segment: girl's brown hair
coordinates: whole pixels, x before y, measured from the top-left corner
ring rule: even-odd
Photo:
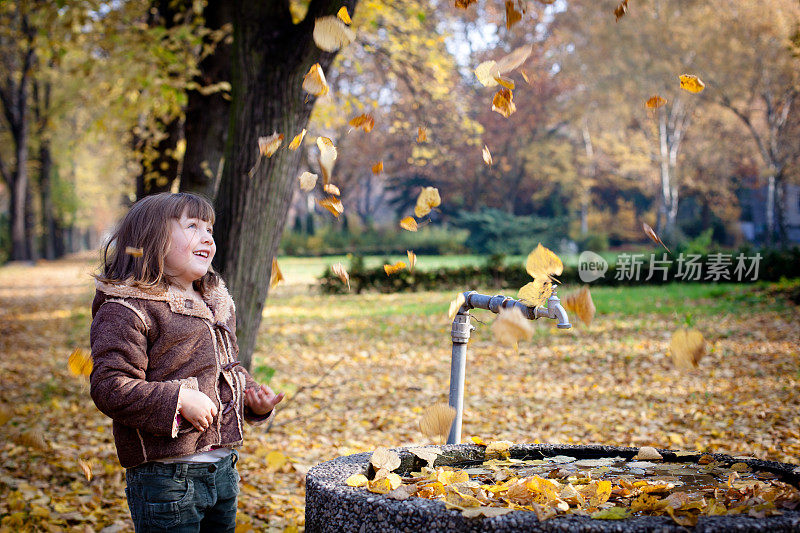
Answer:
[[[170,282],[169,277],[164,273],[165,261],[169,246],[170,234],[169,223],[170,219],[179,219],[185,210],[187,217],[199,219],[213,224],[215,220],[214,208],[206,198],[190,193],[160,193],[143,198],[135,203],[120,223],[103,250],[103,260],[102,273],[95,276],[99,281],[109,283],[126,283],[142,289],[151,289]],[[208,273],[192,284],[203,296],[219,284],[220,278],[210,267]]]

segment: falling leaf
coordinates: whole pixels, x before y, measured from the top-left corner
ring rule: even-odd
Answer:
[[[534,328],[530,320],[526,319],[519,308],[514,307],[510,308],[501,308],[496,318],[491,327],[492,332],[496,340],[499,342],[516,348],[519,340],[529,340],[532,336],[534,332]]]
[[[520,69],[520,73],[522,76],[524,80],[524,81],[530,85],[530,77],[533,76],[526,71],[527,70]]]
[[[470,5],[477,2],[477,0],[455,0],[453,5],[457,8],[464,9],[466,10]]]
[[[350,25],[352,21],[350,17],[346,6],[342,6],[337,13],[337,17],[341,20],[346,24]]]
[[[272,263],[271,273],[270,280],[270,289],[274,289],[280,282],[284,280],[284,278],[280,269],[276,258],[273,258]]]
[[[329,183],[324,185],[323,190],[328,194],[339,196],[341,195],[339,188],[335,185],[331,183]]]
[[[390,472],[398,468],[401,464],[401,460],[398,454],[382,446],[378,446],[371,455],[370,462],[376,471],[383,468]]]
[[[362,114],[350,120],[349,123],[352,126],[356,128],[361,128],[367,133],[371,132],[374,127],[374,119],[372,115],[368,114]]]
[[[486,164],[490,166],[492,165],[493,161],[491,153],[487,145],[484,145],[484,147],[482,153],[483,159]]]
[[[631,459],[635,460],[644,461],[663,460],[663,456],[653,447],[647,446],[641,446],[636,455]]]
[[[262,156],[271,157],[281,145],[284,138],[283,134],[275,133],[268,137],[259,137],[258,140],[259,151]]]
[[[415,265],[416,261],[416,254],[412,251],[408,251],[407,249],[407,253],[409,261],[409,271],[412,271]]]
[[[73,375],[80,376],[89,376],[91,373],[93,364],[91,356],[87,351],[81,348],[75,348],[68,358],[68,369]]]
[[[80,467],[83,473],[87,480],[87,481],[91,481],[93,477],[92,469],[90,464],[86,461],[80,458],[79,457],[78,462]]]
[[[667,100],[657,95],[652,95],[646,102],[646,107],[652,109],[656,109],[661,107],[666,104]]]
[[[703,91],[706,85],[695,75],[684,74],[679,76],[680,82],[680,87],[685,90],[692,93],[699,93]]]
[[[433,187],[425,187],[418,196],[414,212],[416,217],[420,218],[430,213],[431,209],[437,207],[441,204],[441,200],[438,189]]]
[[[355,40],[355,31],[346,25],[345,21],[336,16],[327,16],[316,19],[312,36],[317,47],[327,52],[333,52],[338,50],[343,47],[348,45]]]
[[[320,150],[319,163],[323,176],[323,180],[324,184],[329,183],[332,175],[333,168],[338,156],[338,152],[331,139],[324,137],[318,137],[316,142],[319,149]]]
[[[345,482],[347,486],[354,487],[362,487],[367,485],[368,481],[367,477],[363,474],[353,474],[347,478]]]
[[[325,79],[324,73],[319,63],[315,63],[305,76],[301,87],[307,92],[316,96],[323,96],[328,93],[329,88]]]
[[[429,438],[440,437],[443,443],[447,437],[456,414],[456,410],[450,405],[443,403],[437,403],[426,409],[422,417],[419,422],[420,431]]]
[[[401,228],[410,231],[414,232],[418,231],[418,225],[416,221],[413,217],[409,216],[402,219],[399,224]]]
[[[488,87],[496,86],[498,83],[497,78],[501,75],[496,62],[492,60],[484,61],[475,68],[474,72],[478,80],[483,86]]]
[[[550,5],[555,3],[557,1],[555,0],[537,0],[541,3],[545,5]]]
[[[266,456],[266,462],[267,470],[273,472],[282,471],[287,464],[289,464],[290,459],[286,455],[281,452],[277,450],[271,450]]]
[[[306,171],[305,170],[298,178],[300,185],[301,190],[308,192],[312,191],[316,184],[319,175]]]
[[[12,437],[17,444],[39,451],[47,451],[50,449],[50,445],[44,436],[43,432],[35,429],[14,434]]]
[[[501,86],[510,90],[515,90],[515,85],[514,81],[510,78],[501,75],[496,77],[495,76],[495,81]]]
[[[553,252],[539,243],[535,249],[528,255],[526,262],[526,270],[528,274],[535,278],[540,277],[550,277],[560,275],[563,271],[563,264],[559,257]]]
[[[647,224],[648,223],[643,222],[642,225],[644,231],[648,237],[656,243],[664,247],[667,251],[667,252],[671,253],[670,251],[663,242],[660,238],[655,232],[652,227]]]
[[[466,300],[463,293],[459,293],[455,299],[451,302],[449,307],[448,316],[452,321]]]
[[[140,248],[128,246],[125,250],[125,253],[132,256],[133,257],[142,257],[143,255],[143,248]]]
[[[297,150],[301,144],[307,132],[305,128],[293,138],[288,147],[291,150]]]
[[[327,209],[332,214],[337,218],[343,211],[343,206],[340,200],[334,196],[330,196],[322,200],[318,200],[319,205]]]
[[[427,141],[427,133],[425,128],[420,126],[418,129],[417,141],[418,143],[422,143]]]
[[[519,47],[497,61],[497,69],[499,74],[504,74],[513,71],[524,63],[530,56],[533,49],[532,45],[525,45],[520,47]]]
[[[372,166],[371,169],[373,173],[373,174],[377,175],[381,173],[383,171],[384,165],[383,166],[383,161],[380,161]]]
[[[517,110],[513,101],[513,94],[508,88],[501,88],[494,96],[492,102],[492,111],[495,111],[507,118]]]
[[[335,263],[331,268],[333,274],[337,276],[342,282],[347,284],[348,290],[350,290],[349,275],[342,263]]]
[[[628,7],[628,0],[624,0],[614,9],[615,21],[617,21],[621,18],[627,13]]]
[[[670,344],[670,350],[673,361],[678,368],[687,369],[698,366],[699,361],[705,353],[705,341],[702,334],[698,331],[694,329],[686,330],[682,328],[676,331],[673,335]]]
[[[590,325],[596,311],[588,286],[584,285],[577,293],[569,294],[560,301],[565,310],[575,313],[586,326]]]
[[[518,293],[518,299],[529,306],[543,306],[552,293],[553,288],[552,283],[549,279],[541,277],[535,277],[533,281],[523,286]]]
[[[388,276],[396,273],[405,268],[406,264],[402,261],[398,261],[393,265],[385,264],[383,268]]]
[[[515,2],[512,0],[506,0],[505,4],[506,14],[506,26],[508,30],[515,24],[520,21],[522,17],[522,13],[518,12],[515,8]]]

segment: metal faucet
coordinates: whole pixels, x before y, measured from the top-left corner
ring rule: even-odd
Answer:
[[[476,327],[470,324],[469,310],[475,308],[486,309],[498,314],[501,309],[518,308],[527,319],[534,320],[541,318],[547,318],[557,320],[556,326],[560,329],[570,329],[571,325],[566,312],[561,305],[554,284],[552,294],[547,301],[547,307],[534,306],[530,307],[519,301],[500,295],[488,296],[472,291],[463,292],[464,302],[459,309],[453,321],[451,330],[452,350],[449,403],[456,411],[447,441],[448,445],[460,443],[461,434],[466,358],[466,350],[471,331]]]

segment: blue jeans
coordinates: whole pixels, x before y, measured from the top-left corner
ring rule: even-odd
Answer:
[[[234,450],[231,455],[214,463],[166,463],[150,462],[126,470],[127,486],[125,490],[136,533],[155,532],[185,533],[208,532],[235,532],[239,475],[235,467],[239,454]]]

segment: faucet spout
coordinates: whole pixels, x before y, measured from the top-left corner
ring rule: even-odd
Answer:
[[[550,301],[548,304],[548,309],[550,309],[552,304],[553,318],[557,320],[556,328],[565,329],[571,329],[571,323],[570,323],[565,309],[561,306],[560,302],[553,304]]]

